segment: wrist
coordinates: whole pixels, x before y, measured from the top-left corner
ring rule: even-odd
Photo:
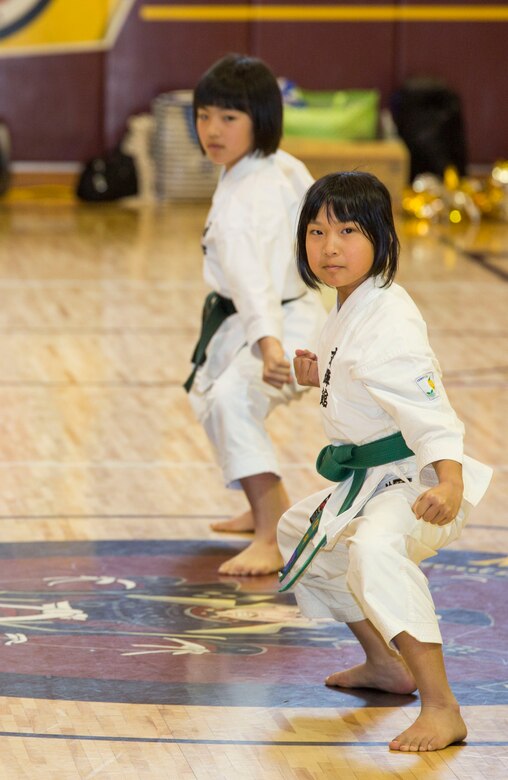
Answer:
[[[462,464],[457,461],[449,460],[441,460],[433,463],[434,468],[440,484],[445,482],[461,489],[463,488]]]
[[[280,342],[276,337],[270,336],[264,336],[257,341],[257,344],[263,356],[271,351],[272,349],[277,348],[282,349],[282,346]]]

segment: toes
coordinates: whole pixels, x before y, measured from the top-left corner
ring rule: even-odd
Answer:
[[[402,752],[409,752],[409,745],[400,740],[396,739],[389,743],[389,749],[393,751]]]
[[[234,566],[234,567],[223,566],[218,569],[219,574],[223,575],[232,576],[245,576],[250,573],[239,567]]]
[[[231,563],[231,561],[227,561],[219,567],[218,572],[223,575],[239,575],[242,573],[241,568]]]
[[[347,681],[341,673],[335,673],[325,678],[324,684],[329,687],[347,687]]]
[[[389,749],[396,750],[402,752],[418,752],[419,748],[420,740],[413,737],[412,740],[410,736],[405,733],[401,733],[403,734],[399,735],[389,743]]]
[[[254,543],[240,553],[222,564],[218,570],[220,574],[242,576],[265,576],[273,574],[279,570],[282,564],[282,560],[279,555],[278,550],[266,549],[259,545],[256,547]]]
[[[433,742],[433,738],[422,737],[421,735],[411,737],[411,735],[403,733],[392,740],[389,744],[389,749],[404,752],[425,752],[435,750],[436,748],[432,746]]]
[[[270,571],[266,571],[253,565],[242,564],[241,562],[227,561],[218,568],[218,573],[222,575],[235,576],[262,576],[271,573]]]
[[[459,713],[451,711],[440,715],[441,720],[437,719],[434,711],[432,716],[422,714],[411,727],[394,738],[389,744],[389,749],[404,752],[431,752],[441,750],[454,743],[461,740],[462,734],[467,735],[467,730]]]

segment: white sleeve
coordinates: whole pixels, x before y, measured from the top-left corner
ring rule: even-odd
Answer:
[[[282,289],[277,289],[273,278],[272,267],[274,258],[278,258],[284,249],[279,236],[285,232],[277,227],[278,220],[275,212],[265,214],[265,209],[255,201],[252,203],[239,203],[233,204],[223,224],[229,225],[217,240],[217,250],[220,257],[221,266],[232,298],[246,332],[248,344],[252,347],[263,336],[273,336],[282,341],[283,333],[283,315],[281,303]]]
[[[462,463],[464,427],[451,406],[442,383],[439,366],[431,351],[407,353],[407,346],[400,343],[378,357],[365,363],[354,366],[351,370],[352,379],[361,381],[372,398],[396,423],[410,449],[415,453],[419,474],[428,465],[438,460],[449,459]]]

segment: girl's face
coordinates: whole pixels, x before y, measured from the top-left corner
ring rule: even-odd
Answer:
[[[318,279],[329,287],[336,287],[340,304],[344,302],[358,286],[370,276],[374,258],[374,248],[370,240],[365,236],[354,222],[338,222],[332,215],[328,216],[326,206],[322,206],[315,219],[308,224],[306,235],[306,249],[309,267]]]
[[[198,108],[196,127],[200,142],[210,160],[217,164],[224,165],[227,171],[245,156],[253,151],[254,140],[253,123],[249,115],[245,112],[233,109],[227,109],[215,106],[206,106]]]

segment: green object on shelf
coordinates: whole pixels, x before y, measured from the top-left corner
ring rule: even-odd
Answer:
[[[373,89],[358,90],[324,91],[302,90],[305,106],[284,106],[284,132],[285,136],[316,138],[335,140],[371,140],[377,137],[379,110],[379,92]]]

